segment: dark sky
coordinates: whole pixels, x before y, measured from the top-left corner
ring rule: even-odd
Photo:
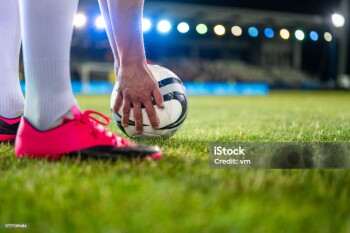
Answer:
[[[301,13],[326,15],[338,10],[337,6],[340,0],[147,0],[155,2],[158,1],[164,2],[165,1],[170,2],[193,3],[199,4],[214,5],[229,6],[242,8],[259,9],[279,11]]]

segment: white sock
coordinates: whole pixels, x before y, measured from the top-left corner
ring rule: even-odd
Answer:
[[[24,98],[20,86],[18,74],[19,74],[19,57],[21,42],[20,23],[18,3],[18,0],[9,0],[5,1],[0,1],[0,116],[8,118],[14,118],[23,114],[24,106]]]
[[[104,19],[106,26],[106,33],[110,44],[115,61],[116,64],[115,65],[117,69],[119,66],[119,58],[117,46],[115,40],[113,29],[111,23],[110,12],[109,14],[108,0],[99,0],[99,4],[101,13]]]
[[[47,130],[56,126],[61,118],[76,104],[72,90],[70,76],[70,52],[71,40],[73,29],[73,21],[78,5],[78,0],[37,0],[33,1],[23,0],[19,0],[23,40],[23,54],[25,70],[26,84],[26,98],[24,115],[28,121],[40,130]]]

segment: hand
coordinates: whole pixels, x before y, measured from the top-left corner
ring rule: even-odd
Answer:
[[[120,83],[117,98],[114,105],[113,111],[117,113],[122,106],[122,126],[126,128],[129,124],[129,119],[131,107],[133,107],[134,112],[134,116],[136,127],[136,132],[141,134],[143,130],[142,109],[142,104],[145,108],[153,128],[159,128],[159,123],[158,118],[154,107],[152,101],[152,97],[159,108],[164,108],[163,97],[159,89],[157,81],[154,78],[147,66],[147,63],[142,65],[120,66],[118,72],[118,78]]]

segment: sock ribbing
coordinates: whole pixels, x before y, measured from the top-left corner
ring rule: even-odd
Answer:
[[[26,75],[29,79],[26,83],[28,92],[26,96],[26,101],[24,114],[34,126],[41,130],[46,130],[56,126],[55,123],[67,113],[73,105],[76,105],[75,99],[73,95],[70,79],[65,77],[70,77],[69,61],[66,61],[35,60],[37,61],[29,61],[25,62],[26,70]]]
[[[19,81],[19,71],[18,66],[21,41],[20,24],[18,0],[9,0],[7,1],[0,1],[0,54],[1,52],[0,61],[0,116],[8,118],[14,118],[23,114],[24,104],[24,100]]]
[[[18,77],[18,69],[0,68],[0,116],[8,118],[15,118],[23,114],[24,104],[24,98],[21,89]]]

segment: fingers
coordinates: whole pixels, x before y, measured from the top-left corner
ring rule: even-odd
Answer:
[[[159,126],[159,121],[153,104],[151,100],[151,98],[147,98],[147,100],[142,101],[133,101],[132,105],[133,105],[134,116],[135,124],[135,129],[138,134],[142,133],[143,129],[143,122],[142,113],[141,102],[142,102],[145,107],[146,111],[151,123],[152,127],[157,129]],[[131,101],[129,98],[125,97],[124,98],[120,97],[122,95],[118,95],[118,97],[115,103],[114,107],[114,111],[118,112],[122,105],[122,126],[126,128],[129,124],[131,105]]]
[[[131,104],[130,100],[126,98],[124,98],[122,119],[122,125],[123,127],[127,127],[129,124],[129,118],[130,114]]]
[[[159,127],[159,123],[158,119],[154,106],[150,100],[145,102],[144,101],[144,105],[146,109],[147,113],[151,123],[152,127],[156,129]]]
[[[113,111],[114,113],[118,113],[118,112],[122,105],[123,99],[123,95],[120,93],[118,93],[116,100],[113,107]]]
[[[153,90],[152,95],[156,104],[159,108],[163,108],[165,107],[164,104],[163,96],[158,86],[158,83],[154,77],[151,71],[148,68],[148,74],[152,77],[154,78],[154,86]]]
[[[164,102],[162,93],[161,93],[159,88],[156,86],[154,89],[153,94],[152,92],[153,96],[153,97],[157,106],[161,108],[162,108],[166,107],[164,106]]]
[[[143,129],[143,125],[142,112],[141,105],[138,101],[137,103],[133,103],[134,116],[135,122],[136,133],[140,134],[140,132],[141,134]]]

